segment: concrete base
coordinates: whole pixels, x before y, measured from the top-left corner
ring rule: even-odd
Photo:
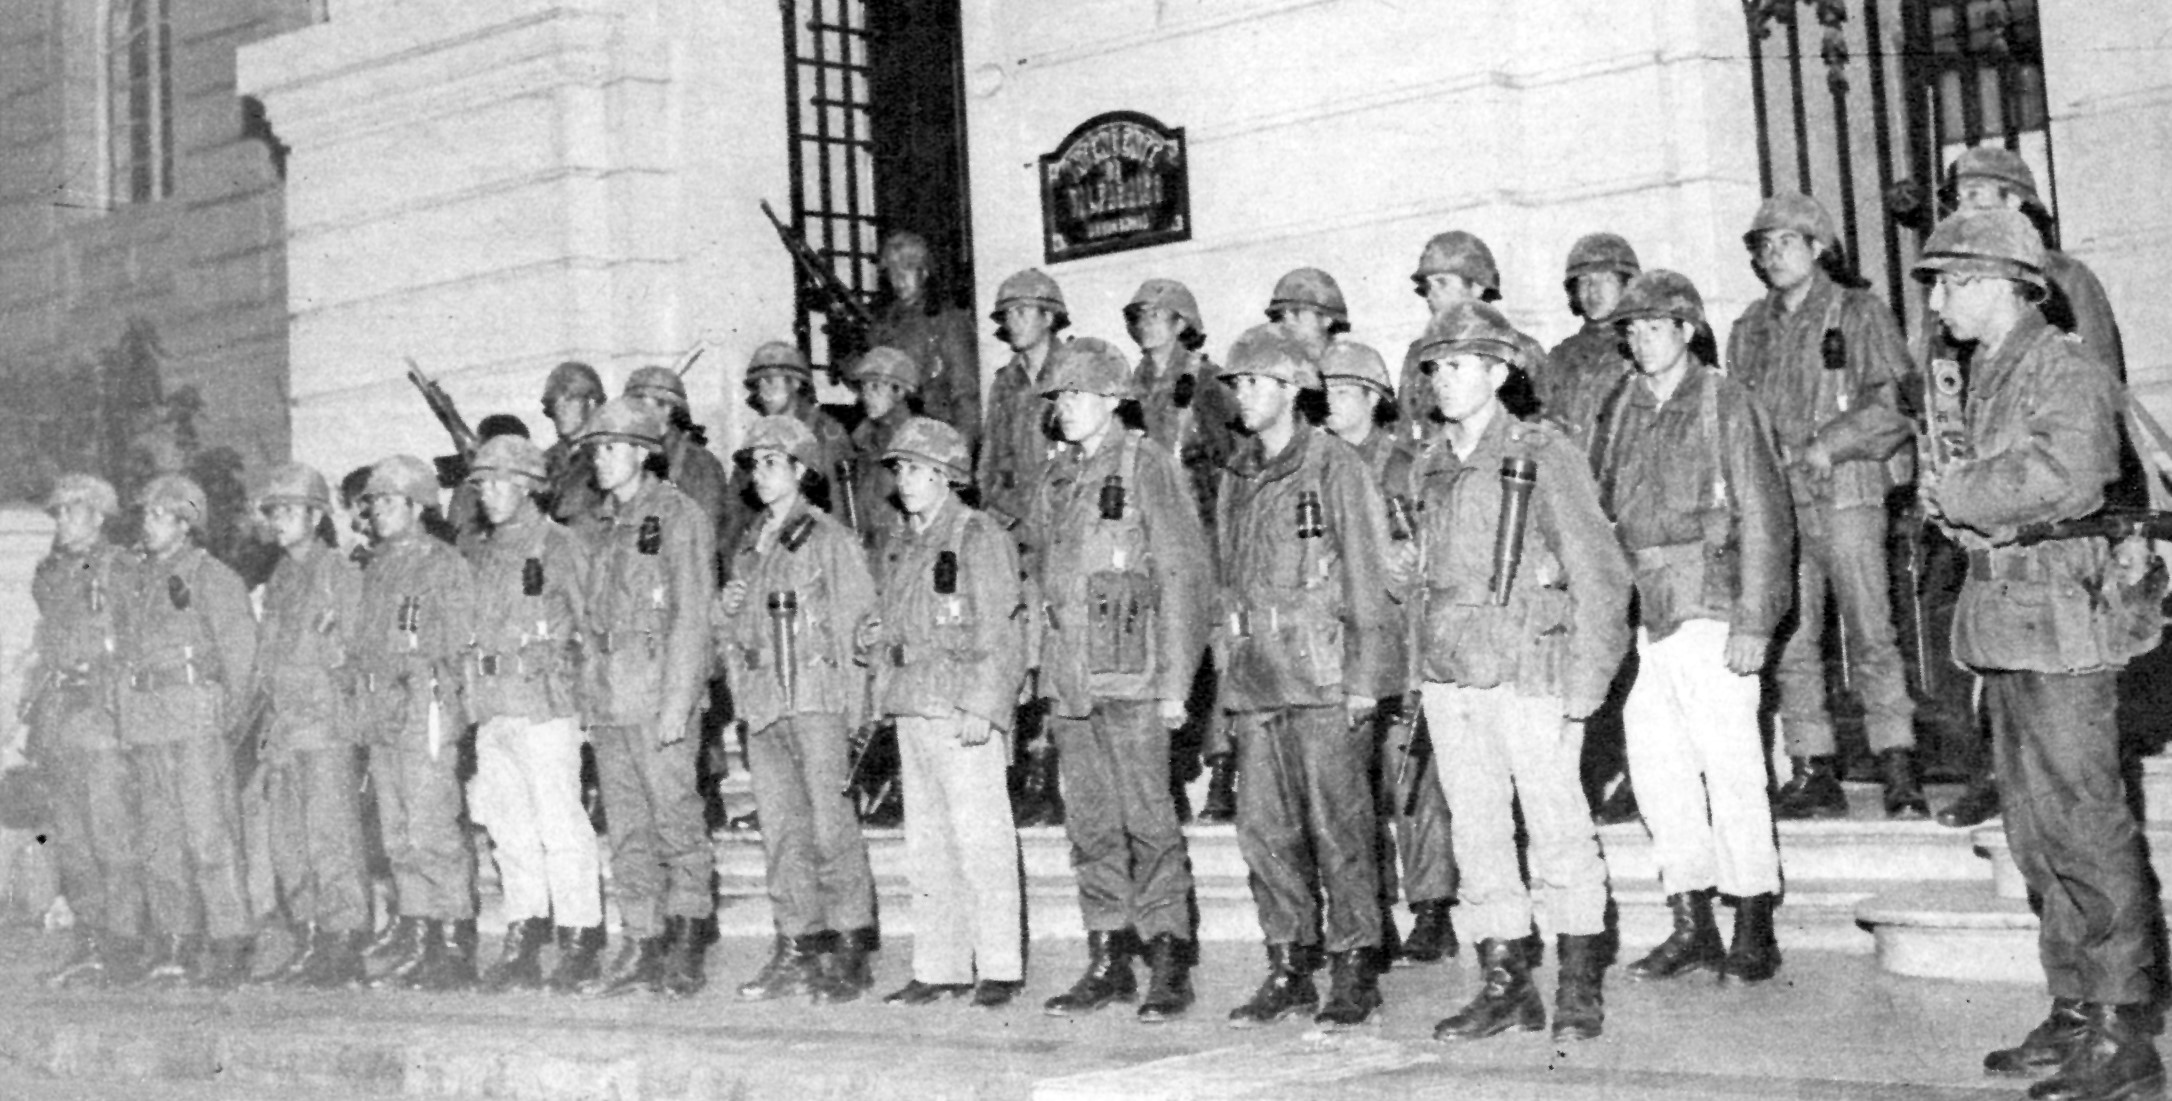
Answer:
[[[2037,953],[2038,920],[2024,901],[2000,897],[1987,882],[1970,884],[1920,884],[1867,899],[1854,908],[1855,919],[1873,931],[1879,965],[1886,972],[1907,976],[2043,986],[2043,975]]]

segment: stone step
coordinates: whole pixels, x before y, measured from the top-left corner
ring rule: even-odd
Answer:
[[[2003,897],[1992,883],[1948,883],[1915,884],[1887,891],[1858,903],[1853,916],[1871,931],[1880,967],[1889,973],[1914,977],[2042,985],[2044,981],[2037,950],[2038,921],[2025,900]]]
[[[2002,898],[2024,901],[2027,897],[2026,884],[2013,858],[2004,826],[1993,824],[1977,827],[1970,834],[1973,847],[1989,859],[1995,891]],[[2162,893],[2167,899],[2172,899],[2172,864],[2172,822],[2150,822],[2143,825],[2145,850]]]
[[[2140,760],[2140,784],[2142,791],[2143,813],[2146,820],[2153,822],[2172,822],[2172,757],[2162,752]]]

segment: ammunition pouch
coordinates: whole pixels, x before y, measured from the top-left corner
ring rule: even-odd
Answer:
[[[1151,669],[1151,641],[1159,614],[1158,593],[1147,574],[1104,570],[1090,575],[1087,580],[1087,660],[1089,673],[1137,674]]]
[[[1225,598],[1222,629],[1227,632],[1232,664],[1249,660],[1258,662],[1267,669],[1314,689],[1340,687],[1344,680],[1344,624],[1329,603],[1340,591],[1323,588],[1282,590]]]
[[[1677,625],[1695,619],[1731,620],[1739,581],[1739,549],[1732,543],[1697,542],[1642,548],[1631,553],[1642,624],[1657,637],[1670,633]]]

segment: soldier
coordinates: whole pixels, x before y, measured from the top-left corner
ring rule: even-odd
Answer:
[[[597,839],[581,799],[581,748],[585,740],[576,693],[576,650],[584,623],[585,549],[577,536],[541,512],[534,496],[548,484],[543,453],[523,437],[502,437],[484,443],[472,461],[469,481],[477,486],[488,526],[472,559],[475,569],[474,650],[466,664],[467,696],[476,726],[475,772],[468,789],[471,818],[490,832],[508,924],[500,958],[482,977],[485,991],[547,988],[568,993],[596,975],[604,936]],[[546,983],[539,957],[553,936],[554,920],[559,957]]]
[[[763,508],[759,525],[748,527],[730,554],[732,579],[720,593],[717,629],[739,717],[751,732],[746,741],[753,790],[759,811],[776,935],[771,961],[737,992],[742,1000],[764,1000],[808,993],[821,1004],[854,1000],[873,983],[867,955],[877,944],[874,886],[867,850],[847,791],[850,732],[868,720],[865,670],[854,662],[853,646],[861,623],[874,612],[875,591],[863,551],[849,529],[807,501],[805,490],[823,470],[823,448],[804,421],[772,414],[755,421],[737,458]]]
[[[545,453],[548,480],[540,502],[548,515],[578,532],[587,533],[601,503],[602,494],[595,487],[591,453],[576,446],[575,439],[587,420],[605,400],[605,391],[594,369],[578,361],[565,361],[553,369],[546,383],[542,405],[558,436]]]
[[[2053,1001],[2050,1013],[2021,1043],[1986,1056],[1987,1073],[2021,1075],[2059,1070],[2029,1090],[2030,1098],[2069,1101],[2157,1096],[2165,1076],[2153,1039],[2158,1027],[2150,931],[2163,919],[2146,871],[2120,767],[2116,706],[2118,670],[2155,646],[2162,632],[2163,569],[2137,540],[2116,548],[2101,537],[2067,535],[2052,527],[2041,542],[2016,543],[2021,528],[2082,518],[2098,510],[2117,472],[2121,391],[2113,371],[2047,322],[2037,305],[2048,289],[2041,240],[2020,212],[1965,210],[1942,222],[1927,241],[1915,274],[1934,283],[1931,302],[1949,335],[1979,348],[1965,399],[1965,434],[1954,459],[1926,470],[1921,486],[1926,511],[1968,552],[1968,572],[1954,626],[1954,658],[1981,675],[1984,706],[1994,733],[2008,838],[2032,896],[2041,900],[2040,956]]]
[[[1552,1034],[1556,1040],[1596,1038],[1603,1028],[1601,935],[1606,931],[1607,875],[1580,782],[1582,723],[1603,701],[1627,642],[1629,567],[1612,535],[1581,447],[1549,424],[1512,418],[1498,397],[1518,348],[1513,327],[1490,305],[1465,301],[1438,316],[1417,351],[1445,428],[1416,461],[1408,482],[1422,521],[1415,551],[1424,585],[1420,638],[1424,707],[1441,739],[1438,773],[1455,809],[1452,834],[1469,882],[1466,927],[1476,935],[1487,982],[1470,1004],[1435,1027],[1437,1039],[1473,1039],[1545,1026],[1545,1013],[1525,945],[1537,900],[1558,940],[1560,972]],[[1528,837],[1529,886],[1519,869],[1516,810]]]
[[[1134,378],[1140,427],[1146,435],[1175,454],[1184,470],[1210,548],[1213,499],[1219,469],[1234,447],[1237,416],[1233,397],[1202,351],[1206,338],[1199,309],[1192,293],[1179,281],[1155,278],[1144,281],[1123,311],[1129,333],[1142,352]],[[1211,761],[1204,761],[1212,734],[1221,728],[1213,713],[1215,674],[1211,661],[1201,660],[1187,699],[1187,722],[1171,735],[1172,785],[1180,820],[1191,820],[1191,806],[1184,788],[1209,764],[1212,772],[1200,821],[1222,824],[1235,818],[1234,755],[1226,744],[1212,747]]]
[[[465,656],[473,637],[476,601],[472,568],[452,547],[425,534],[425,517],[435,511],[438,487],[430,465],[410,455],[394,455],[375,464],[363,493],[377,545],[363,576],[362,604],[347,639],[355,674],[351,680],[369,751],[369,781],[377,800],[379,827],[396,889],[398,918],[369,950],[388,962],[370,985],[452,991],[473,983],[475,946],[474,856],[463,824],[463,794],[458,772],[465,721],[461,689]]]
[[[804,354],[796,346],[782,341],[769,341],[754,350],[744,375],[748,405],[762,416],[789,416],[808,428],[817,443],[809,466],[829,489],[822,499],[833,516],[839,513],[839,487],[849,469],[846,463],[853,449],[848,432],[820,404],[815,393],[813,371]],[[718,549],[729,556],[739,544],[742,531],[761,516],[763,508],[754,495],[750,467],[737,462],[730,473],[724,522],[719,531]]]
[[[359,984],[366,976],[361,951],[369,938],[371,915],[357,785],[357,728],[344,688],[350,676],[346,634],[360,617],[362,571],[318,534],[332,507],[329,486],[318,470],[290,462],[271,471],[256,503],[283,555],[265,589],[253,692],[262,693],[271,716],[261,754],[271,853],[281,904],[296,930],[296,952],[259,981],[328,988]]]
[[[920,378],[918,366],[902,351],[880,346],[869,350],[852,367],[852,380],[863,416],[849,435],[852,474],[834,488],[846,503],[841,506],[848,520],[856,521],[861,542],[880,559],[880,547],[901,522],[895,499],[894,477],[881,459],[898,427],[915,415]]]
[[[226,728],[237,714],[255,659],[255,626],[240,578],[196,542],[207,508],[202,488],[185,476],[169,474],[152,479],[142,492],[144,563],[126,574],[133,583],[119,605],[120,651],[127,663],[128,683],[120,692],[120,728],[134,778],[144,888],[153,920],[162,933],[147,974],[153,982],[188,979],[208,987],[230,987],[248,978],[254,925],[244,884],[234,765]]]
[[[934,270],[926,241],[918,233],[902,230],[887,235],[878,254],[882,283],[871,311],[876,318],[868,334],[869,345],[895,347],[914,359],[922,380],[922,408],[926,415],[953,425],[971,443],[979,438],[982,419],[978,346],[969,310],[951,304]]]
[[[622,396],[641,405],[665,426],[662,451],[665,479],[700,506],[715,527],[723,523],[728,479],[721,462],[707,449],[704,431],[692,422],[684,379],[667,367],[649,366],[636,369],[628,379]]]
[[[1836,236],[1830,213],[1814,198],[1788,191],[1765,200],[1744,239],[1769,294],[1748,307],[1728,335],[1728,372],[1753,394],[1777,439],[1793,502],[1799,545],[1794,628],[1784,641],[1779,664],[1780,716],[1793,774],[1775,797],[1775,816],[1784,819],[1844,817],[1848,807],[1839,779],[1822,648],[1828,585],[1838,603],[1850,679],[1865,708],[1870,748],[1880,758],[1888,818],[1927,818],[1928,808],[1915,772],[1913,714],[1891,616],[1885,548],[1889,458],[1911,438],[1912,426],[1897,404],[1898,390],[1909,369],[1906,344],[1889,310],[1867,291],[1840,285],[1822,266],[1835,263]]]
[[[56,523],[54,544],[33,575],[32,594],[39,611],[26,716],[30,732],[25,755],[52,778],[53,859],[61,891],[77,918],[71,957],[42,978],[52,986],[126,984],[141,977],[143,872],[136,844],[137,802],[111,703],[122,688],[117,663],[119,601],[131,588],[129,555],[105,538],[105,525],[119,513],[118,495],[104,479],[81,473],[59,477],[45,507]]]
[[[649,460],[666,448],[663,420],[643,404],[623,398],[601,407],[580,440],[594,451],[598,486],[607,495],[583,590],[587,634],[582,671],[585,707],[609,818],[611,875],[623,922],[623,948],[604,973],[581,987],[583,993],[615,995],[641,989],[688,997],[703,987],[706,944],[713,929],[712,862],[696,780],[697,727],[711,661],[710,610],[714,592],[714,525],[688,495],[650,473]]]
[[[1437,318],[1456,304],[1467,301],[1497,302],[1500,298],[1500,277],[1494,257],[1486,241],[1467,231],[1453,230],[1437,234],[1426,243],[1415,271],[1410,276],[1415,294],[1425,300],[1431,318]],[[1406,351],[1397,386],[1402,422],[1418,433],[1434,422],[1430,419],[1435,399],[1417,358],[1418,342],[1414,342]]]
[[[1046,627],[1037,659],[1068,798],[1067,821],[1088,943],[1089,965],[1069,991],[1048,1000],[1044,1009],[1054,1017],[1089,1012],[1138,996],[1131,960],[1143,954],[1152,969],[1137,1015],[1150,1024],[1181,1016],[1192,1002],[1189,860],[1168,779],[1169,732],[1182,726],[1203,643],[1211,559],[1183,471],[1169,450],[1116,419],[1119,404],[1136,396],[1129,363],[1107,342],[1084,337],[1052,353],[1042,391],[1053,405],[1061,443],[1039,488],[1029,521]]]
[[[1458,872],[1450,836],[1450,812],[1440,781],[1431,764],[1433,743],[1418,701],[1411,624],[1400,608],[1386,638],[1391,674],[1382,691],[1376,735],[1374,791],[1378,819],[1383,958],[1430,963],[1454,955],[1459,947],[1450,912],[1457,896]],[[1421,446],[1393,432],[1398,410],[1380,352],[1359,342],[1337,341],[1320,360],[1328,411],[1325,429],[1354,448],[1386,501],[1401,497],[1403,506],[1417,507],[1409,475]],[[1410,938],[1400,938],[1391,916],[1401,870],[1400,891],[1415,918]]]
[[[1627,969],[1631,979],[1663,979],[1701,968],[1717,968],[1722,983],[1753,983],[1772,977],[1781,963],[1772,923],[1779,873],[1758,717],[1761,681],[1773,635],[1792,601],[1789,552],[1793,537],[1792,509],[1765,428],[1748,392],[1709,363],[1710,335],[1699,294],[1685,276],[1656,269],[1632,281],[1615,313],[1639,372],[1637,382],[1618,388],[1601,415],[1599,495],[1631,560],[1638,596],[1639,674],[1623,707],[1628,756],[1674,928],[1669,938]],[[1712,911],[1714,888],[1736,899],[1732,949],[1721,943]]]
[[[1351,329],[1346,302],[1337,282],[1330,274],[1320,269],[1307,267],[1292,270],[1281,277],[1272,291],[1265,316],[1284,334],[1304,344],[1315,358],[1324,352],[1330,342]]]
[[[475,482],[470,477],[473,456],[440,458],[435,465],[439,468],[441,485],[451,478],[451,493],[445,508],[445,518],[451,541],[472,560],[489,525],[483,511]],[[476,423],[477,448],[498,437],[507,435],[528,438],[530,434],[525,422],[515,415],[504,413],[491,413]]]
[[[1219,705],[1235,731],[1240,776],[1238,830],[1267,947],[1270,973],[1249,1002],[1229,1014],[1233,1028],[1263,1024],[1313,1009],[1322,935],[1315,920],[1325,895],[1325,950],[1333,955],[1333,988],[1315,1021],[1332,1029],[1362,1024],[1380,1004],[1374,958],[1381,942],[1371,772],[1373,764],[1371,713],[1391,672],[1384,640],[1391,626],[1384,561],[1388,536],[1381,498],[1354,449],[1296,417],[1298,393],[1321,386],[1311,347],[1268,325],[1251,329],[1233,345],[1223,378],[1232,382],[1248,439],[1225,469],[1218,494],[1217,551],[1221,580],[1215,644],[1222,675]]]
[[[911,981],[885,998],[885,1004],[917,1006],[970,993],[973,1007],[994,1009],[1009,1004],[1023,984],[1021,880],[1016,835],[1006,806],[1004,769],[1010,755],[1003,732],[1012,719],[1025,669],[1021,592],[1013,542],[991,519],[960,502],[954,489],[969,482],[968,454],[962,435],[940,421],[914,417],[897,431],[884,458],[895,465],[898,495],[909,522],[889,545],[879,576],[879,611],[856,641],[875,672],[876,709],[896,719],[907,797],[906,846],[917,905]]]

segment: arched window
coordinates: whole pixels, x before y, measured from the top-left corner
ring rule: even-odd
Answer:
[[[111,161],[112,200],[115,204],[148,202],[169,197],[174,193],[174,101],[169,0],[112,0],[108,28],[109,149]]]

